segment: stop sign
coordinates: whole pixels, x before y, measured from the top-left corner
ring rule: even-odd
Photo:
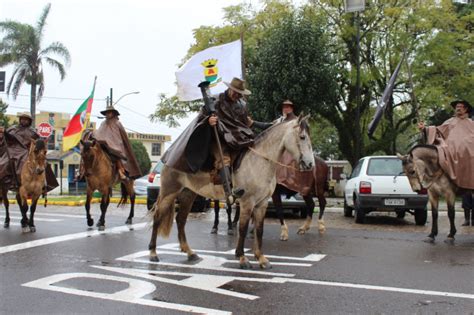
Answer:
[[[47,138],[52,134],[53,128],[49,123],[42,123],[38,125],[38,133],[41,137],[46,138]]]

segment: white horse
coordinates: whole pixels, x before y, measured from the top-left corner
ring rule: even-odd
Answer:
[[[250,219],[253,216],[255,227],[254,254],[261,268],[271,268],[270,264],[261,251],[264,219],[268,201],[276,186],[276,164],[285,149],[299,162],[300,169],[309,170],[315,165],[307,121],[308,116],[303,117],[299,115],[298,119],[274,125],[256,138],[254,145],[244,156],[238,169],[234,172],[233,179],[234,187],[243,188],[246,192],[240,199],[241,215],[240,213],[239,238],[236,250],[236,256],[239,260],[241,268],[250,268],[251,266],[244,254],[244,243]],[[199,258],[191,249],[186,241],[185,228],[186,220],[196,194],[213,199],[225,199],[223,186],[212,184],[209,173],[201,172],[189,174],[164,166],[161,175],[161,190],[157,201],[154,206],[152,235],[149,246],[151,261],[159,261],[156,251],[157,234],[167,238],[171,231],[174,215],[174,205],[176,198],[181,206],[176,217],[180,247],[182,251],[187,253],[189,261]]]

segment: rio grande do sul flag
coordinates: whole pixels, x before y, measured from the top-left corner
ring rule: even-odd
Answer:
[[[229,82],[235,77],[242,78],[241,57],[241,41],[238,40],[233,42],[218,46],[211,47],[195,54],[175,73],[178,87],[177,95],[180,101],[191,101],[201,99],[202,95],[198,84],[205,80],[210,82],[210,90],[213,95],[220,93],[226,90],[227,86],[223,82]]]
[[[90,95],[80,106],[76,112],[71,119],[66,128],[63,135],[63,151],[67,151],[71,149],[76,146],[79,142],[81,138],[83,132],[89,124],[96,82],[96,77],[92,91]]]

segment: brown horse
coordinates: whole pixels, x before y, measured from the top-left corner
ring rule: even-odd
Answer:
[[[100,202],[101,215],[97,223],[97,227],[102,232],[105,228],[105,217],[112,193],[112,188],[114,184],[120,183],[121,189],[121,198],[117,206],[124,205],[127,201],[128,197],[130,197],[131,206],[129,215],[125,223],[132,224],[132,220],[134,215],[135,193],[133,186],[135,181],[131,179],[120,180],[117,172],[114,168],[114,164],[107,153],[102,149],[101,145],[94,140],[81,140],[82,148],[81,153],[81,157],[84,169],[87,186],[87,192],[85,208],[86,209],[87,225],[90,227],[95,223],[90,214],[90,205],[93,192],[97,189],[101,194],[101,204]]]
[[[46,156],[47,152],[44,140],[39,139],[31,143],[29,153],[27,159],[22,168],[21,173],[21,177],[19,190],[16,196],[17,201],[20,207],[22,216],[21,223],[22,229],[24,233],[31,231],[32,232],[36,232],[36,228],[34,224],[34,215],[39,197],[43,194],[45,197],[45,187],[46,179],[45,175],[46,163]],[[30,218],[27,217],[28,207],[27,199],[31,196]]]
[[[402,161],[404,171],[409,180],[411,186],[414,191],[419,191],[423,188],[427,189],[432,212],[432,227],[431,232],[428,236],[427,242],[434,242],[438,232],[438,208],[440,196],[444,196],[448,207],[448,216],[450,223],[450,230],[446,241],[453,242],[455,238],[456,230],[454,219],[455,217],[455,203],[456,193],[461,190],[453,183],[449,177],[443,170],[439,164],[438,152],[435,146],[427,145],[420,145],[413,148],[408,155],[404,156],[397,154]]]
[[[244,189],[245,193],[240,199],[241,212],[239,230],[239,238],[236,250],[236,256],[239,260],[241,268],[251,268],[250,264],[244,253],[244,244],[250,218],[253,217],[255,226],[254,254],[261,268],[269,268],[270,264],[263,254],[262,249],[263,224],[268,201],[276,186],[276,163],[280,158],[284,150],[288,151],[299,164],[301,170],[307,170],[313,168],[314,160],[306,119],[300,116],[298,119],[274,125],[258,136],[252,149],[246,153],[242,160],[240,167],[234,172],[233,178],[234,186]],[[180,247],[182,251],[187,253],[189,261],[198,258],[188,245],[185,233],[185,226],[187,218],[196,194],[213,199],[224,199],[224,191],[222,186],[214,185],[210,179],[210,174],[205,172],[190,174],[173,169],[164,165],[161,175],[161,188],[158,199],[154,206],[152,235],[149,245],[150,261],[159,261],[156,252],[156,242],[158,234],[167,237],[170,233],[173,224],[175,199],[179,201],[180,209],[176,217]]]

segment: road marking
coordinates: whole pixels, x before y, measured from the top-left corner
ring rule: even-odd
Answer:
[[[129,278],[106,275],[89,273],[66,273],[64,274],[58,274],[33,281],[23,284],[22,286],[82,296],[129,303],[187,312],[205,314],[215,314],[219,315],[223,314],[227,315],[232,313],[213,309],[205,308],[187,305],[164,302],[148,299],[144,299],[143,297],[156,291],[156,286],[149,282]],[[126,289],[113,293],[108,293],[94,292],[52,285],[59,282],[76,278],[88,278],[121,282],[130,285]]]
[[[84,215],[62,214],[63,213],[50,213],[38,212],[40,213],[35,213],[35,215],[46,216],[57,216],[71,218],[78,218],[85,219],[86,217],[85,213]]]
[[[34,221],[54,222],[59,222],[64,220],[62,219],[55,219],[43,218],[35,216]],[[15,216],[10,216],[10,219],[19,220],[23,219],[21,218],[23,217]],[[0,220],[2,221],[5,219],[0,217]]]
[[[65,235],[41,239],[22,243],[0,247],[0,254],[2,254],[17,251],[31,248],[46,245],[67,241],[100,235],[109,234],[120,234],[124,232],[128,232],[132,230],[138,230],[143,229],[149,224],[145,222],[143,223],[134,224],[130,226],[125,225],[106,229],[105,231],[92,230],[88,231]]]
[[[326,286],[331,286],[351,288],[371,290],[386,291],[393,292],[406,293],[426,295],[437,296],[452,297],[470,299],[474,299],[474,294],[460,293],[451,292],[435,291],[427,290],[411,289],[394,287],[390,287],[371,285],[348,283],[335,282],[323,281],[300,279],[293,279],[283,278],[280,280],[286,280],[286,282],[297,283],[312,284]]]

